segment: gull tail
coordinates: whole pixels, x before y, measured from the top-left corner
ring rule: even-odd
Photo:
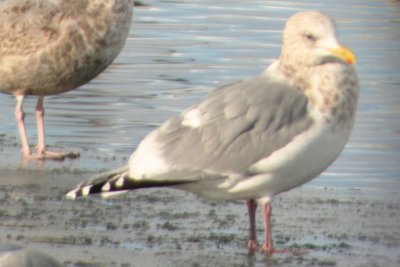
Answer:
[[[115,183],[119,180],[128,178],[129,170],[127,166],[109,172],[103,173],[88,180],[81,183],[74,189],[67,193],[66,198],[71,199],[75,199],[81,197],[87,196],[91,194],[95,194],[107,192],[107,185],[112,182]],[[122,189],[118,191],[123,191]],[[102,188],[105,187],[105,189]]]
[[[79,184],[77,187],[66,194],[66,199],[75,199],[79,197],[84,197],[93,194],[101,194],[102,197],[108,197],[119,194],[124,193],[130,190],[134,190],[144,188],[163,187],[168,186],[172,186],[187,183],[190,181],[170,181],[162,180],[134,179],[129,176],[129,167],[127,166],[109,172],[103,173]]]

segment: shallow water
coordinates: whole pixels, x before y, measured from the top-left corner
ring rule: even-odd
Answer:
[[[96,79],[79,89],[60,95],[48,97],[46,101],[47,143],[62,149],[75,148],[81,151],[83,160],[70,163],[76,168],[86,168],[90,171],[100,167],[90,165],[90,155],[94,154],[100,157],[128,157],[145,134],[164,120],[199,101],[216,86],[261,72],[279,53],[281,30],[287,17],[300,9],[319,9],[329,12],[338,21],[341,41],[354,50],[358,57],[358,68],[361,84],[361,93],[356,126],[346,150],[327,172],[313,182],[318,185],[393,190],[399,190],[400,184],[400,7],[399,1],[325,1],[319,4],[312,1],[218,1],[144,1],[147,6],[136,8],[133,28],[125,48],[113,65]],[[12,96],[0,95],[0,141],[5,146],[14,144],[12,151],[4,152],[0,168],[13,168],[17,166],[19,155],[15,150],[17,131],[14,119],[14,100]],[[36,133],[33,109],[35,98],[26,100],[27,123],[30,141],[34,144]],[[123,160],[115,164],[123,164]]]
[[[45,162],[43,167],[51,172],[13,173],[20,163],[17,129],[14,120],[15,101],[12,96],[0,95],[0,163],[1,181],[4,191],[0,191],[0,200],[9,202],[10,210],[6,210],[13,221],[13,205],[21,204],[20,198],[47,212],[42,212],[43,225],[47,225],[49,213],[61,222],[65,221],[51,199],[62,200],[63,192],[87,176],[80,172],[94,172],[123,164],[140,141],[149,131],[171,116],[198,102],[216,86],[261,72],[279,53],[281,31],[287,17],[301,9],[318,9],[330,13],[338,21],[341,41],[357,54],[361,89],[357,121],[350,141],[338,160],[324,173],[309,184],[313,187],[348,189],[344,197],[333,191],[328,194],[337,209],[327,215],[325,211],[331,208],[329,200],[320,206],[311,204],[324,200],[324,191],[320,191],[310,200],[307,192],[300,197],[278,206],[279,231],[292,237],[304,234],[303,241],[313,237],[316,244],[328,242],[323,227],[339,227],[327,230],[337,236],[359,221],[356,213],[370,211],[377,221],[387,214],[392,214],[390,225],[396,225],[395,203],[399,203],[400,176],[400,1],[367,1],[363,0],[337,1],[231,1],[191,0],[179,1],[143,0],[147,6],[135,8],[134,24],[124,50],[111,67],[90,83],[77,90],[46,98],[47,142],[50,146],[63,150],[76,149],[81,152],[81,159],[59,163]],[[164,202],[153,205],[144,197],[150,197],[143,193],[118,200],[129,218],[122,218],[128,224],[141,219],[149,222],[149,236],[159,234],[168,240],[181,237],[177,234],[168,239],[164,228],[160,231],[151,209],[164,209]],[[211,256],[229,262],[248,261],[244,266],[254,266],[252,260],[243,255],[247,220],[243,206],[235,203],[228,205],[237,216],[238,225],[222,229],[224,234],[236,233],[240,238],[231,250],[224,250],[223,255],[209,251]],[[198,233],[207,236],[214,226],[209,224],[209,207],[224,211],[225,204],[214,205],[200,202],[200,207],[180,228],[183,235],[190,235],[194,227]],[[87,226],[75,226],[74,220],[84,219],[74,217],[76,210],[84,210],[86,205],[98,205],[97,201],[66,203],[61,201],[59,205],[72,211],[66,215],[69,223],[67,229],[79,230],[96,239],[96,231],[105,227],[101,220]],[[41,235],[54,237],[43,227],[33,228],[10,224],[5,218],[2,227],[14,238],[23,228],[26,242],[36,242]],[[144,236],[129,243],[125,231],[119,228],[118,237],[112,231],[109,237],[122,241],[121,246],[134,250],[145,248],[142,255],[156,255],[161,248],[149,249]],[[350,242],[355,249],[369,247],[365,261],[375,260],[381,266],[382,261],[374,256],[377,251],[386,253],[388,247],[363,242],[358,246],[359,238],[356,232]],[[31,98],[26,101],[27,126],[31,143],[37,138],[33,111],[36,99]],[[316,208],[322,215],[315,214],[315,220],[321,220],[328,216],[331,224],[319,223],[308,226],[297,222],[304,213],[312,213]],[[398,230],[383,226],[374,228],[378,223],[364,215],[370,226],[366,231],[380,237],[380,229],[398,234]],[[396,198],[377,214],[374,209],[381,198]],[[169,206],[182,205],[183,193],[164,195],[174,198]],[[199,201],[196,197],[184,195],[189,198],[184,204],[190,214],[196,207],[190,205]],[[337,253],[337,262],[341,267],[353,255]],[[107,252],[109,247],[88,247],[89,254]],[[62,236],[66,230],[50,223],[49,229]],[[143,206],[143,218],[136,205],[133,214],[128,203],[138,203]],[[113,214],[113,209],[101,202],[98,206]],[[302,201],[309,201],[297,211],[293,206]],[[77,245],[67,248],[79,254],[81,248]],[[400,263],[400,257],[393,256],[388,263]],[[57,245],[52,248],[54,253],[64,255]],[[192,254],[192,242],[183,242]],[[305,231],[289,232],[299,226]],[[29,164],[27,169],[37,169],[36,164]],[[378,200],[368,200],[372,192]],[[176,249],[173,255],[180,257],[181,251]],[[31,183],[40,187],[29,188]],[[199,219],[207,223],[204,227]],[[107,260],[111,255],[104,253]],[[291,207],[291,213],[284,212]],[[187,240],[195,240],[189,236]]]

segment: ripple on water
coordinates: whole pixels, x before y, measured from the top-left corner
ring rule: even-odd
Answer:
[[[279,54],[281,30],[287,17],[300,9],[318,9],[326,11],[337,19],[342,41],[354,50],[358,57],[358,69],[362,87],[356,126],[346,150],[326,173],[312,183],[345,187],[374,187],[391,189],[400,187],[400,124],[399,120],[400,78],[399,42],[400,36],[400,6],[398,1],[363,1],[359,0],[334,2],[298,1],[242,1],[238,2],[224,1],[217,2],[209,0],[163,1],[150,0],[144,2],[149,6],[136,8],[134,23],[125,48],[113,65],[92,82],[79,89],[60,95],[49,97],[46,103],[47,113],[47,140],[50,145],[64,147],[76,147],[84,149],[86,154],[96,154],[103,156],[121,155],[128,157],[145,134],[165,120],[201,100],[212,88],[230,81],[257,74]],[[0,95],[0,130],[2,143],[15,150],[17,132],[13,114],[15,102],[12,96]],[[34,114],[35,99],[27,99],[26,104],[28,134],[32,142],[36,137]]]

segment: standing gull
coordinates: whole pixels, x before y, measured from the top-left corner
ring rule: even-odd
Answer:
[[[143,188],[168,186],[196,193],[206,198],[232,200],[247,200],[250,225],[250,236],[247,247],[251,250],[260,250],[269,255],[275,252],[272,241],[270,218],[272,197],[306,182],[317,176],[335,160],[343,149],[350,135],[354,123],[358,94],[358,80],[354,67],[355,57],[351,51],[339,44],[334,20],[324,13],[313,11],[296,13],[287,21],[283,34],[283,43],[280,58],[258,76],[223,86],[213,91],[203,102],[186,110],[182,114],[167,121],[144,138],[130,158],[128,166],[104,174],[82,183],[66,195],[71,199],[96,193],[111,194],[118,191],[125,191]],[[256,199],[262,204],[265,232],[265,243],[260,247],[256,240],[255,213],[257,205]]]
[[[132,16],[133,0],[10,0],[0,3],[0,92],[13,94],[17,100],[15,114],[19,129],[23,157],[29,159],[61,159],[78,156],[74,153],[67,153],[51,152],[46,149],[43,117],[44,113],[43,103],[45,96],[57,94],[74,89],[90,81],[108,67],[120,52],[126,40],[129,30]],[[38,134],[38,142],[35,153],[31,153],[25,129],[23,105],[24,98],[30,95],[38,96],[36,111]]]

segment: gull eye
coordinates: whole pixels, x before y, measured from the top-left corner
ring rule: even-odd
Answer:
[[[304,35],[307,40],[312,41],[316,41],[317,37],[316,39],[316,36],[311,33],[305,33]]]

